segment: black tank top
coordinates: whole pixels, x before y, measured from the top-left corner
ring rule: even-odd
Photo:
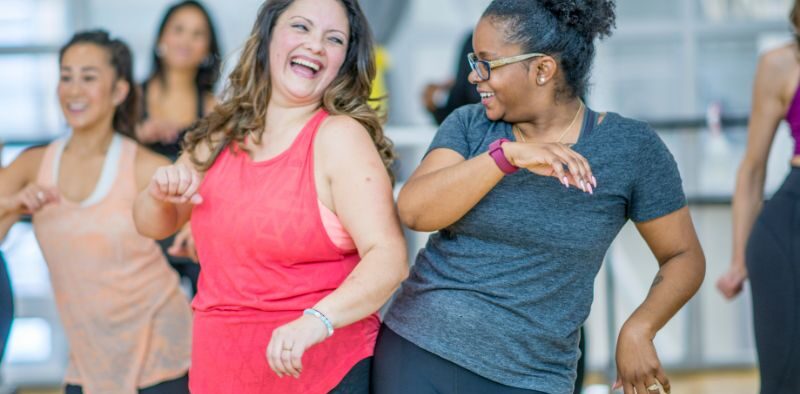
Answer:
[[[177,140],[175,142],[166,144],[159,142],[145,145],[153,151],[169,158],[173,161],[175,161],[179,155],[181,150],[182,141],[187,129],[184,129],[179,132]],[[147,96],[148,82],[143,83],[141,86],[142,92],[142,117],[141,121],[147,120],[149,116],[147,106]],[[205,114],[204,101],[204,92],[197,88],[197,120],[201,119]]]

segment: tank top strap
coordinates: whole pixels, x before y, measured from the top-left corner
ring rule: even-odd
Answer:
[[[121,147],[118,160],[119,165],[116,182],[117,187],[112,189],[111,192],[120,192],[128,196],[138,194],[138,189],[136,181],[136,155],[140,145],[129,137],[122,137],[121,142]]]
[[[55,186],[55,171],[58,163],[56,162],[60,156],[59,153],[63,151],[63,146],[66,142],[68,137],[62,137],[53,141],[45,147],[45,151],[37,173],[37,183],[46,187],[51,187]]]
[[[327,117],[329,115],[327,111],[321,108],[307,122],[302,129],[297,142],[289,149],[296,149],[297,151],[292,153],[300,154],[305,157],[312,158],[315,137],[322,123]]]

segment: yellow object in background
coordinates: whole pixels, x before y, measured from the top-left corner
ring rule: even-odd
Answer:
[[[376,46],[375,50],[376,62],[376,75],[372,85],[372,89],[370,97],[370,105],[377,110],[381,115],[385,115],[388,111],[388,91],[386,83],[385,73],[390,67],[390,58],[387,50],[381,46]]]

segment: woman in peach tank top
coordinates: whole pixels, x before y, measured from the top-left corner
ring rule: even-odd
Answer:
[[[70,347],[70,356],[65,379],[67,393],[103,394],[107,393],[134,394],[188,393],[187,378],[191,345],[191,312],[186,298],[179,289],[177,274],[171,270],[156,243],[138,234],[133,220],[132,209],[137,193],[145,187],[156,168],[169,163],[166,159],[142,149],[131,139],[138,100],[133,90],[131,54],[124,42],[110,39],[105,31],[77,33],[61,50],[58,97],[66,119],[72,129],[72,135],[24,152],[7,168],[0,170],[0,235],[4,236],[21,214],[32,214],[34,230],[48,266],[57,305]]]
[[[185,152],[175,165],[158,169],[148,190],[140,193],[133,212],[140,233],[159,239],[177,231],[190,217],[201,269],[195,309],[190,387],[193,393],[369,393],[371,360],[379,324],[377,312],[408,273],[405,245],[393,203],[389,166],[392,158],[391,144],[383,135],[378,116],[367,102],[375,69],[371,32],[356,0],[269,0],[261,7],[253,31],[230,78],[227,99],[187,134]]]

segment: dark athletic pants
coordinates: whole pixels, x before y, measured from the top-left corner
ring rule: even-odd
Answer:
[[[761,394],[800,394],[800,168],[795,167],[791,171],[781,188],[765,205],[754,225],[747,245],[746,260],[752,295],[754,327],[761,379]]]
[[[137,390],[139,394],[189,394],[188,385],[188,375],[183,375],[185,376],[176,379],[167,381],[145,388]],[[82,386],[70,385],[65,386],[65,394],[83,394]]]
[[[334,389],[329,394],[369,394],[369,381],[371,373],[372,356],[357,363]],[[138,394],[188,394],[188,374],[177,379],[160,383],[154,386],[138,390]],[[65,394],[83,394],[82,387],[73,385],[67,385],[65,389]],[[269,390],[264,391],[269,393]]]
[[[6,344],[10,330],[14,314],[13,303],[13,296],[9,276],[7,270],[6,263],[3,258],[2,253],[0,253],[0,362],[2,360]]]
[[[421,348],[406,340],[383,324],[379,334],[375,352],[375,365],[373,369],[372,385],[374,394],[487,394],[546,394],[541,392],[507,386],[487,379]]]

